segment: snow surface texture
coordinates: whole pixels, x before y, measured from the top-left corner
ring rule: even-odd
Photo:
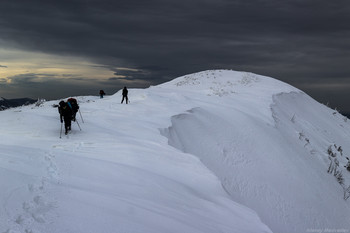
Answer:
[[[162,132],[168,137],[171,145],[187,153],[197,155],[205,165],[217,175],[225,188],[234,200],[255,210],[264,222],[275,232],[350,232],[350,204],[343,199],[344,190],[333,175],[327,173],[331,158],[327,152],[330,146],[334,147],[333,152],[341,146],[344,156],[337,152],[337,159],[345,181],[344,188],[350,185],[350,172],[343,167],[347,162],[345,154],[350,156],[350,125],[346,118],[314,100],[301,91],[281,82],[265,77],[250,74],[219,71],[220,72],[206,72],[180,78],[164,85],[169,88],[174,87],[202,92],[206,92],[207,96],[201,96],[192,109],[172,117],[172,126]],[[189,99],[193,100],[192,95],[188,92]],[[223,98],[212,98],[213,94]]]
[[[44,102],[41,106],[27,106],[0,112],[0,188],[0,233],[98,233],[138,233],[196,232],[203,233],[286,232],[311,232],[329,230],[350,232],[350,200],[345,201],[343,188],[332,174],[327,173],[331,159],[337,158],[344,180],[344,187],[350,186],[350,174],[344,167],[350,152],[350,122],[338,113],[318,103],[299,90],[274,79],[249,73],[222,70],[203,72],[178,78],[170,82],[146,89],[129,89],[129,96],[131,101],[129,105],[121,105],[121,92],[103,99],[92,96],[77,97],[85,123],[78,114],[78,118],[82,131],[74,121],[72,133],[59,139],[60,125],[57,109],[52,107],[57,101]],[[327,153],[331,145],[335,158]],[[341,146],[342,153],[335,150]]]

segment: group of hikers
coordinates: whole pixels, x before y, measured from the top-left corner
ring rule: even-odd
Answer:
[[[128,104],[129,100],[128,102],[128,91],[126,87],[124,87],[122,93],[123,98],[122,99],[121,103],[123,103],[124,99],[126,100],[126,104]],[[107,94],[102,90],[100,90],[99,94],[101,99],[102,98]]]
[[[74,98],[69,98],[66,102],[62,100],[62,101],[59,102],[58,111],[60,115],[60,120],[63,125],[64,121],[65,129],[66,136],[71,129],[71,123],[72,121],[76,121],[76,115],[79,110],[79,106],[76,99]],[[126,100],[126,104],[128,104],[129,100],[128,99],[128,91],[126,87],[124,87],[122,93],[122,98],[121,105],[124,101],[124,99]],[[102,99],[105,94],[104,90],[100,90],[99,94]]]

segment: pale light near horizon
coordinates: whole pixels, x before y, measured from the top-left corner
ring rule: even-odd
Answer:
[[[63,79],[74,78],[94,79],[103,80],[115,76],[113,71],[107,67],[94,63],[83,57],[66,56],[54,55],[36,52],[32,52],[0,48],[0,78],[2,83],[11,84],[13,79],[20,75],[25,76],[25,74],[36,74],[38,83],[46,78],[51,77]],[[128,68],[120,68],[124,70]]]

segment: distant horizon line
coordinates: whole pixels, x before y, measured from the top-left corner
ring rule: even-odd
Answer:
[[[1,98],[0,101],[7,100],[12,101],[10,100],[15,100],[26,99],[35,100],[40,99],[39,97],[36,99],[28,97],[14,98],[8,98],[0,97]],[[344,112],[337,109],[333,109],[333,110],[338,112],[343,115],[349,118],[350,120],[350,112],[348,112],[344,111]],[[50,99],[48,100],[44,98],[41,99],[45,99],[47,101],[52,101],[62,99],[70,98],[72,96],[69,96],[67,97],[55,99]],[[327,106],[328,107],[330,108],[331,107]],[[96,96],[98,96],[97,94]]]

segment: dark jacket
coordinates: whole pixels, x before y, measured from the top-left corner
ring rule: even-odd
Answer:
[[[128,95],[128,91],[126,87],[124,87],[123,90],[122,95],[126,97]]]
[[[66,102],[62,101],[59,104],[58,110],[60,115],[60,119],[62,123],[63,119],[64,119],[65,122],[70,121],[71,121],[72,115],[72,110],[68,105]]]

